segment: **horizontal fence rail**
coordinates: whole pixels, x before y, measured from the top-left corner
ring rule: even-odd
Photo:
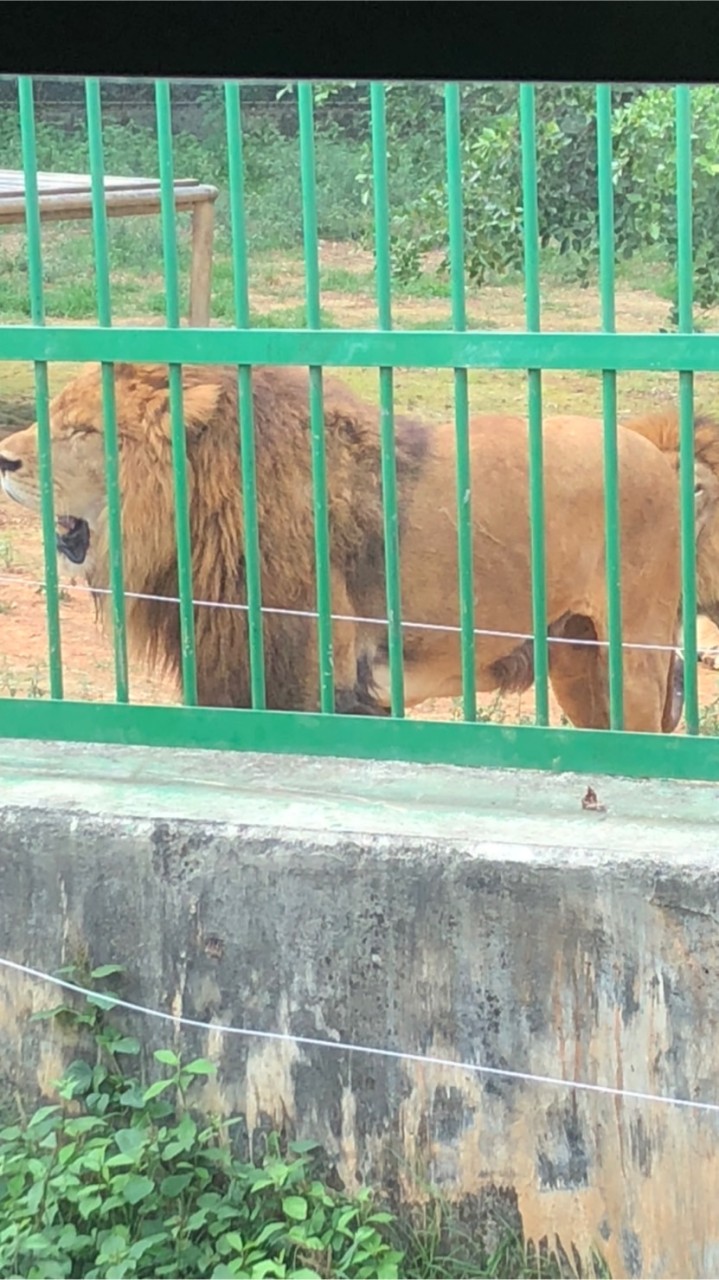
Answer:
[[[600,322],[598,332],[548,332],[542,328],[543,195],[538,160],[543,136],[535,86],[517,85],[513,107],[521,207],[516,233],[523,259],[524,332],[476,329],[468,319],[465,178],[467,124],[460,85],[442,87],[444,188],[450,328],[398,329],[393,305],[392,176],[396,156],[387,129],[392,97],[383,83],[368,85],[365,127],[370,163],[376,327],[333,327],[323,323],[317,136],[318,91],[309,82],[294,86],[306,323],[282,329],[250,323],[252,245],[246,206],[247,178],[241,84],[223,85],[227,225],[232,254],[233,326],[200,328],[183,326],[175,196],[176,171],[171,84],[155,85],[155,127],[165,307],[164,327],[118,324],[113,309],[106,199],[106,152],[100,81],[84,82],[97,324],[46,323],[40,174],[33,79],[19,77],[17,106],[22,149],[30,324],[0,324],[0,362],[29,361],[34,366],[49,699],[0,698],[0,736],[316,754],[714,779],[719,775],[719,741],[699,733],[694,428],[694,374],[719,371],[719,334],[693,332],[692,94],[686,86],[675,90],[677,332],[617,333],[613,87],[597,85],[594,97],[596,229]],[[617,374],[634,371],[677,374],[679,428],[678,479],[686,733],[640,734],[624,730],[629,696],[627,656],[674,646],[624,637],[622,536]],[[79,702],[64,697],[60,582],[56,549],[56,518],[69,519],[54,479],[48,364],[100,362],[108,572],[106,588],[114,665],[115,703]],[[544,374],[569,370],[600,374],[606,637],[593,642],[550,634],[554,605],[547,563]],[[475,530],[484,526],[483,495],[472,488],[482,463],[472,459],[472,412],[495,406],[472,403],[472,370],[520,371],[525,377],[531,631],[483,626],[484,591],[477,562]],[[402,460],[398,448],[397,369],[451,370],[455,484],[432,498],[455,528],[456,580],[438,584],[446,593],[446,618],[414,617],[401,574],[414,527],[402,525]],[[113,373],[118,361],[167,365],[175,578],[165,591],[154,595],[128,589],[124,542],[122,453],[123,429]],[[254,368],[260,365],[307,369],[307,507],[312,529],[313,600],[268,603],[274,588],[263,521],[269,499],[258,483],[263,408],[254,397]],[[203,600],[196,587],[199,563],[214,551],[193,541],[192,497],[195,480],[182,368],[186,365],[230,365],[238,378],[236,442],[243,562],[226,568],[244,598]],[[342,493],[332,492],[333,431],[342,430],[326,411],[328,369],[375,369],[378,463],[376,481],[382,504],[382,589],[369,612],[351,607],[335,561],[335,509],[352,492],[352,477],[344,476]],[[179,706],[141,705],[134,701],[130,671],[130,611],[140,601],[176,610],[180,660]],[[478,653],[490,637],[530,643],[535,709],[533,726],[484,723],[478,713]],[[606,667],[608,730],[551,726],[552,659],[568,645],[578,652],[590,642]],[[210,609],[239,610],[246,628],[247,706],[200,706],[201,647]],[[407,711],[408,667],[417,646],[441,633],[460,656],[461,720],[448,723],[411,717]],[[316,711],[267,710],[273,705],[271,625],[307,624],[308,647],[316,657]],[[361,628],[377,638],[374,661],[387,663],[387,715],[344,715],[339,675]],[[377,549],[360,545],[354,573],[360,581]],[[20,575],[0,575],[0,585],[29,585]],[[277,466],[283,465],[281,435],[276,436]]]

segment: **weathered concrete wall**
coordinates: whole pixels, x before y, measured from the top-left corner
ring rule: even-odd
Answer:
[[[374,1045],[664,1095],[719,1101],[719,941],[716,790],[710,786],[594,780],[604,811],[583,810],[584,779],[395,766],[5,743],[0,749],[0,954],[51,971],[86,949],[93,964],[115,961],[128,965],[128,998],[203,1020]],[[582,1251],[599,1244],[616,1276],[699,1277],[719,1275],[719,1115],[444,1068],[198,1031],[178,1034],[172,1025],[147,1019],[140,1028],[149,1048],[176,1041],[219,1062],[210,1105],[226,1113],[246,1112],[249,1130],[284,1122],[326,1144],[348,1186],[365,1177],[413,1198],[428,1180],[458,1200],[489,1186],[513,1189],[529,1237],[556,1236]],[[31,1010],[56,1004],[58,991],[0,968],[0,1089],[48,1089],[68,1049],[51,1024],[28,1022]]]

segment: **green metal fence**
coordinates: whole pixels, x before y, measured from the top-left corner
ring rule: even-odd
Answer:
[[[248,248],[245,224],[241,87],[229,82],[225,94],[236,321],[234,328],[195,330],[180,327],[170,90],[164,81],[155,86],[166,294],[165,328],[113,328],[103,183],[103,132],[98,81],[86,81],[86,105],[93,202],[93,228],[97,289],[96,327],[45,326],[32,80],[20,78],[19,104],[25,177],[31,325],[0,326],[0,360],[34,361],[40,457],[50,683],[50,700],[0,699],[0,736],[193,746],[543,768],[711,778],[719,776],[719,742],[698,735],[693,474],[693,372],[719,369],[719,337],[692,333],[692,179],[690,90],[676,88],[677,221],[679,332],[618,335],[615,331],[611,92],[605,84],[596,91],[600,248],[601,332],[541,333],[534,87],[519,87],[526,312],[526,332],[468,331],[464,279],[460,92],[455,84],[445,89],[446,157],[451,275],[452,331],[399,331],[392,328],[385,87],[375,83],[370,88],[378,328],[371,330],[321,328],[312,85],[298,85],[298,100],[307,318],[307,329],[251,329],[249,321]],[[675,371],[679,379],[681,527],[687,735],[640,735],[623,731],[621,567],[619,535],[616,374],[622,370]],[[611,730],[601,731],[549,728],[547,613],[544,550],[542,407],[543,370],[598,370],[602,377]],[[460,623],[464,720],[448,723],[408,720],[404,714],[400,551],[394,441],[394,372],[397,366],[454,370]],[[468,369],[521,369],[527,374],[536,726],[476,723],[475,618],[471,524]],[[331,577],[323,406],[323,367],[372,366],[378,370],[391,717],[378,719],[334,714]],[[251,375],[254,364],[309,366],[312,478],[316,540],[316,616],[319,657],[318,713],[266,712],[260,568]],[[182,665],[182,707],[131,705],[129,690],[113,361],[156,361],[169,365]],[[180,369],[184,362],[233,365],[238,368],[240,416],[238,426],[244,515],[251,709],[198,708],[186,450]],[[48,362],[101,361],[116,695],[114,705],[64,700],[48,408]]]

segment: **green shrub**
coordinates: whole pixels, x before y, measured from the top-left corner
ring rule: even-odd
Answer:
[[[329,1189],[319,1178],[316,1144],[292,1142],[283,1156],[277,1136],[270,1135],[261,1165],[236,1159],[227,1140],[230,1123],[197,1119],[190,1106],[190,1093],[216,1068],[203,1058],[184,1062],[170,1049],[157,1050],[153,1057],[166,1073],[147,1087],[124,1065],[140,1053],[139,1041],[108,1024],[102,1013],[113,1000],[98,994],[80,1011],[65,1003],[49,1013],[91,1031],[97,1048],[96,1060],[76,1059],[59,1084],[59,1096],[80,1114],[68,1114],[59,1103],[40,1107],[27,1121],[20,1119],[0,1131],[0,1276],[49,1277],[216,1277],[397,1277],[402,1254],[386,1238],[392,1214],[375,1210],[369,1190],[349,1198]],[[102,979],[117,966],[104,966],[92,975]]]
[[[432,1196],[423,1210],[401,1217],[375,1205],[372,1191],[365,1187],[352,1197],[328,1186],[328,1163],[317,1143],[285,1141],[269,1133],[259,1162],[237,1158],[230,1141],[231,1128],[245,1121],[208,1120],[200,1114],[202,1084],[216,1069],[202,1057],[185,1061],[171,1049],[156,1050],[154,1060],[163,1073],[148,1085],[138,1067],[140,1043],[112,1020],[113,994],[99,992],[72,999],[34,1017],[57,1019],[71,1030],[86,1052],[70,1064],[57,1088],[60,1101],[41,1106],[28,1119],[23,1111],[0,1131],[0,1277],[118,1279],[147,1277],[231,1277],[360,1278],[390,1280],[400,1276],[436,1278],[555,1277],[573,1272],[527,1246],[512,1229],[499,1223],[491,1249],[444,1204]],[[119,965],[102,965],[87,977],[71,967],[62,973],[77,982],[98,984],[122,971]],[[607,1275],[599,1259],[591,1259],[588,1274]]]

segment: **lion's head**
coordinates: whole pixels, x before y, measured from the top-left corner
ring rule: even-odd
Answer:
[[[58,551],[75,566],[84,566],[90,578],[106,554],[107,511],[102,384],[98,368],[93,366],[75,379],[51,402],[50,425]],[[167,371],[161,368],[118,365],[116,371],[114,393],[122,486],[122,518],[131,527],[142,524],[149,542],[144,551],[156,561],[164,557],[160,545],[150,545],[157,536],[172,535],[172,529],[146,518],[146,504],[152,492],[158,505],[171,499],[171,494],[157,492],[166,486],[170,473],[167,465],[171,444]],[[37,425],[33,425],[10,436],[3,444],[0,480],[7,495],[32,510],[40,511],[41,495]],[[205,431],[219,404],[223,391],[222,381],[205,370],[202,377],[185,382],[183,404],[187,435]]]
[[[703,414],[696,416],[694,424],[694,497],[695,511],[697,603],[699,611],[707,615],[715,624],[719,625],[719,422]],[[674,467],[679,471],[679,419],[676,407],[669,406],[662,410],[629,420],[626,427],[647,438],[669,457]]]
[[[199,697],[207,705],[247,705],[249,699],[244,541],[237,368],[186,365],[182,371],[182,408],[185,440]],[[314,645],[315,563],[307,376],[293,369],[254,370],[253,383],[257,503],[265,608],[284,610],[265,618],[268,702],[269,706],[315,706],[317,684]],[[117,364],[113,374],[118,446],[122,544],[128,637],[135,651],[178,672],[181,658],[170,405],[167,366]],[[73,380],[50,402],[50,422],[58,553],[85,576],[102,611],[109,582],[108,524],[101,368],[94,364]],[[382,597],[380,466],[376,423],[345,387],[328,379],[325,384],[326,419],[334,427],[328,447],[328,465],[336,482],[330,511],[337,543],[350,578],[363,555],[370,555],[380,609]],[[7,437],[0,448],[0,479],[7,496],[38,512],[41,506],[37,424]],[[334,593],[341,611],[349,612],[349,604]]]

